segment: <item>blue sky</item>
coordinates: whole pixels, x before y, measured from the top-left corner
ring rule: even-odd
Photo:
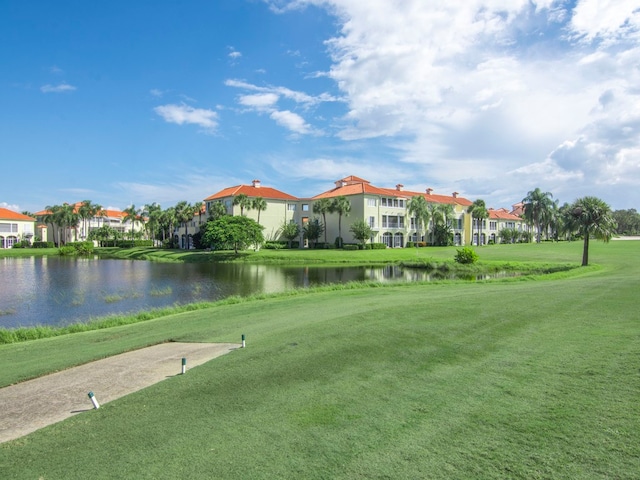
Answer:
[[[49,205],[88,199],[116,210],[158,201],[164,209],[182,200],[197,202],[223,188],[254,180],[304,198],[329,190],[337,179],[354,174],[386,188],[401,183],[406,189],[447,194],[456,191],[468,199],[483,198],[491,208],[509,207],[538,186],[564,203],[586,195],[600,196],[615,209],[640,207],[640,3],[627,0],[431,0],[326,0],[271,1],[251,0],[182,1],[156,0],[96,2],[76,1],[4,0],[0,5],[0,153],[3,169],[0,206],[17,210],[37,211]]]

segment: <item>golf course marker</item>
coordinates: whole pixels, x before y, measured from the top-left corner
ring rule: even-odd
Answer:
[[[98,402],[93,392],[91,390],[88,394],[89,397],[95,409],[97,409],[100,407]]]
[[[186,370],[186,358],[183,357],[182,360],[182,368],[181,373],[184,374],[185,374]]]
[[[245,334],[242,334],[241,338],[242,340],[242,348],[245,348],[246,345],[245,340]]]

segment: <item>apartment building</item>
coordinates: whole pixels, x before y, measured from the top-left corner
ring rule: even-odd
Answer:
[[[26,240],[32,243],[35,233],[35,227],[36,219],[26,215],[4,208],[0,208],[0,248],[12,248],[13,245],[23,240]]]

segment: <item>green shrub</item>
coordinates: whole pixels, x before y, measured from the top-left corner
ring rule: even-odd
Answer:
[[[54,248],[55,246],[54,242],[39,241],[32,243],[32,248]]]
[[[412,248],[416,246],[416,242],[410,241],[409,240],[406,244],[406,248]]]
[[[77,255],[77,251],[75,247],[71,245],[67,245],[60,247],[58,250],[58,254],[61,256],[72,256]]]
[[[353,250],[358,250],[360,249],[360,245],[356,244],[343,244],[343,250],[348,250],[352,251]]]
[[[124,248],[145,247],[153,247],[153,240],[121,240],[116,242],[116,246],[120,248]]]
[[[386,244],[382,243],[370,243],[371,249],[385,249],[387,248]]]
[[[468,247],[463,247],[462,249],[458,249],[456,254],[454,258],[455,262],[462,264],[472,264],[476,262],[479,257],[472,248]]]
[[[85,241],[83,242],[70,242],[65,245],[65,247],[73,247],[77,254],[84,255],[88,255],[94,253],[94,245],[92,241]]]
[[[11,247],[14,248],[30,248],[31,246],[30,242],[27,240],[21,240],[21,241],[16,243]]]
[[[287,246],[287,242],[281,241],[266,241],[262,248],[269,249],[279,250],[280,249],[285,249]]]

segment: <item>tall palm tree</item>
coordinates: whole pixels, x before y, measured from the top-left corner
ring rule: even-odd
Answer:
[[[420,241],[420,229],[421,223],[425,228],[425,233],[431,217],[431,214],[429,209],[429,205],[423,195],[416,195],[410,199],[407,206],[409,214],[414,216],[416,220],[416,228],[418,241]],[[418,246],[416,241],[416,247]]]
[[[146,204],[143,209],[143,215],[147,218],[146,227],[148,229],[150,238],[152,239],[154,246],[156,241],[156,231],[160,225],[160,219],[162,214],[162,210],[160,205],[155,202],[151,204]]]
[[[478,229],[477,240],[476,245],[479,246],[481,245],[481,232],[482,224],[483,220],[489,217],[489,213],[486,207],[486,203],[481,199],[477,199],[467,208],[467,213],[471,214],[472,218],[475,219]]]
[[[167,238],[167,237],[171,239],[171,243],[173,243],[173,236],[174,226],[176,222],[176,214],[175,207],[169,207],[161,213],[159,220],[162,232],[162,241],[164,242]]]
[[[54,239],[57,238],[56,246],[61,247],[61,241],[60,234],[63,227],[59,213],[59,212],[62,207],[59,205],[53,205],[51,206],[45,206],[45,212],[46,212],[43,216],[43,220],[45,224],[50,224],[52,227]]]
[[[200,210],[200,205],[196,204],[192,205],[185,201],[182,201],[177,204],[175,208],[176,216],[177,221],[184,224],[185,230],[185,243],[184,245],[185,249],[189,249],[188,232],[188,223]]]
[[[244,210],[250,210],[251,208],[251,201],[246,194],[241,193],[234,197],[233,201],[233,205],[236,205],[240,206],[241,214],[242,215],[244,215]]]
[[[523,204],[523,215],[526,220],[534,224],[537,233],[536,242],[540,244],[541,236],[541,224],[544,218],[548,216],[548,212],[552,207],[552,194],[548,192],[542,192],[539,187],[533,190],[528,192],[527,196],[522,200]]]
[[[450,204],[442,203],[443,204],[438,204],[437,208],[438,218],[441,219],[444,226],[449,226],[455,214],[454,206]]]
[[[134,226],[135,222],[139,221],[139,213],[134,204],[123,210],[125,214],[124,219],[125,222],[130,221],[131,223],[131,232],[130,230],[131,240],[135,239],[134,238]]]
[[[257,197],[252,200],[251,204],[251,208],[258,211],[257,221],[258,225],[260,222],[260,217],[261,211],[263,211],[267,209],[267,202],[261,197]]]
[[[342,248],[343,242],[341,232],[341,222],[342,216],[348,216],[351,210],[351,205],[349,200],[344,196],[340,196],[333,199],[331,206],[330,213],[338,213],[339,217],[338,229],[339,239],[339,243],[338,248]]]
[[[214,220],[223,216],[227,214],[226,206],[220,201],[215,201],[210,204],[209,209],[209,219]]]
[[[323,219],[324,231],[324,240],[325,246],[327,243],[327,231],[326,214],[331,212],[331,200],[327,198],[322,198],[314,202],[313,207],[313,213],[322,215]]]
[[[77,210],[78,215],[82,221],[82,227],[81,236],[83,239],[88,237],[88,229],[87,225],[88,221],[97,215],[103,208],[99,205],[95,204],[90,200],[83,200]]]
[[[578,231],[583,237],[583,247],[582,266],[588,266],[588,259],[589,241],[591,236],[598,239],[608,242],[615,233],[617,226],[613,214],[609,205],[602,200],[596,197],[587,196],[578,199],[572,204],[568,211],[568,219],[570,224],[574,231]]]

